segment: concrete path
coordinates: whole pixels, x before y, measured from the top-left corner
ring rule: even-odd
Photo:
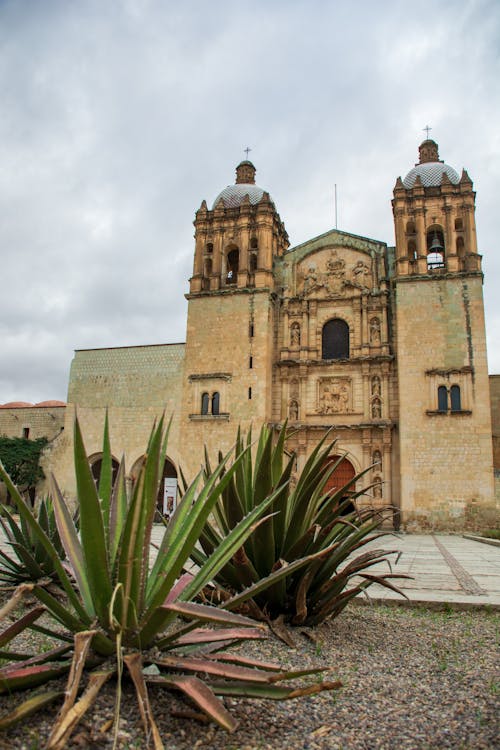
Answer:
[[[394,580],[395,584],[403,590],[413,605],[418,604],[440,608],[448,606],[460,609],[487,607],[500,610],[500,546],[494,546],[456,535],[432,534],[399,534],[380,538],[372,547],[401,551],[400,559],[393,569],[394,573],[406,573],[413,576],[413,580]],[[407,600],[389,590],[375,584],[369,588],[370,600],[390,604],[408,604]],[[162,525],[155,525],[152,538],[156,546],[160,543],[164,529]],[[8,545],[0,528],[0,547],[8,552]],[[386,570],[388,566],[380,566],[379,571]],[[156,553],[154,547],[151,551],[152,558]],[[376,572],[377,566],[369,571]]]
[[[482,607],[500,609],[500,547],[469,539],[457,535],[431,534],[426,535],[412,534],[400,534],[380,539],[373,547],[388,549],[399,549],[402,553],[397,565],[393,566],[393,573],[405,573],[413,576],[413,580],[395,580],[394,583],[405,592],[411,603],[438,607],[449,606],[459,609]],[[402,598],[397,594],[375,584],[370,589],[370,598],[379,602],[391,603],[402,602]]]

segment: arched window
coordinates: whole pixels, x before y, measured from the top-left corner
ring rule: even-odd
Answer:
[[[414,240],[410,240],[409,242],[408,240],[408,257],[412,260],[416,259],[417,255],[417,253],[416,244]]]
[[[250,255],[250,259],[249,268],[250,272],[256,272],[258,263],[257,258],[257,252],[251,252]]]
[[[206,248],[206,252],[208,253],[212,253],[213,251],[213,243],[207,243]]]
[[[201,413],[202,415],[206,415],[208,414],[209,406],[209,395],[206,391],[202,394],[201,401]]]
[[[442,412],[446,412],[448,408],[448,394],[446,386],[438,386],[438,411]]]
[[[226,284],[237,284],[237,276],[239,268],[239,252],[237,248],[230,250],[227,256],[227,271]]]
[[[212,415],[219,415],[220,401],[220,397],[219,392],[214,392],[212,395]]]
[[[452,385],[450,391],[450,407],[452,412],[457,411],[461,411],[461,398],[460,387],[457,385]]]
[[[460,218],[456,218],[455,221],[455,230],[458,231],[463,231],[463,220]]]
[[[327,321],[323,327],[322,334],[322,359],[342,359],[349,358],[349,327],[346,322],[338,318]]]
[[[427,263],[428,269],[439,268],[444,268],[445,264],[444,262],[445,252],[444,235],[441,227],[437,226],[431,227],[427,232]]]
[[[412,221],[408,221],[406,225],[406,233],[409,234],[415,234],[416,232],[415,223]]]

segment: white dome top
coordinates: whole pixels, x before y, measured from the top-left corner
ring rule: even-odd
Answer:
[[[247,194],[251,204],[255,205],[260,201],[263,195],[264,191],[262,188],[254,184],[236,183],[238,184],[229,185],[220,192],[213,204],[214,209],[222,197],[225,207],[231,208],[240,206]]]
[[[420,163],[410,170],[403,180],[403,185],[407,190],[413,187],[418,175],[424,187],[431,187],[441,185],[443,174],[446,174],[452,184],[459,184],[460,178],[456,171],[450,166],[443,162],[439,161],[431,161]]]

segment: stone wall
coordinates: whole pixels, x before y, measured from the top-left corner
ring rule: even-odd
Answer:
[[[74,497],[75,487],[73,472],[73,425],[76,412],[81,425],[87,454],[93,459],[101,453],[105,414],[108,409],[112,455],[118,462],[124,454],[128,473],[143,456],[153,423],[163,414],[172,419],[169,442],[168,457],[177,468],[179,460],[179,425],[184,349],[184,344],[128,347],[76,351],[71,367],[67,407],[64,431],[45,454],[44,462],[55,474],[66,497],[70,499]]]

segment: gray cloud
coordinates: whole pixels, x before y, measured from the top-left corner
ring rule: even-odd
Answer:
[[[391,0],[382,4],[321,1],[178,3],[142,0],[103,3],[98,0],[0,3],[0,282],[0,401],[64,398],[73,348],[184,340],[186,307],[184,296],[192,266],[194,212],[205,197],[210,203],[223,186],[234,181],[234,167],[249,144],[260,184],[271,192],[294,245],[333,227],[333,184],[339,185],[339,228],[393,243],[390,200],[395,179],[413,166],[427,120],[440,147],[441,157],[459,170],[466,165],[478,191],[478,239],[484,256],[486,308],[491,371],[500,371],[500,304],[496,291],[500,278],[500,259],[496,250],[496,196],[500,172],[499,103],[498,99],[500,8],[493,0],[422,1],[417,7]]]

